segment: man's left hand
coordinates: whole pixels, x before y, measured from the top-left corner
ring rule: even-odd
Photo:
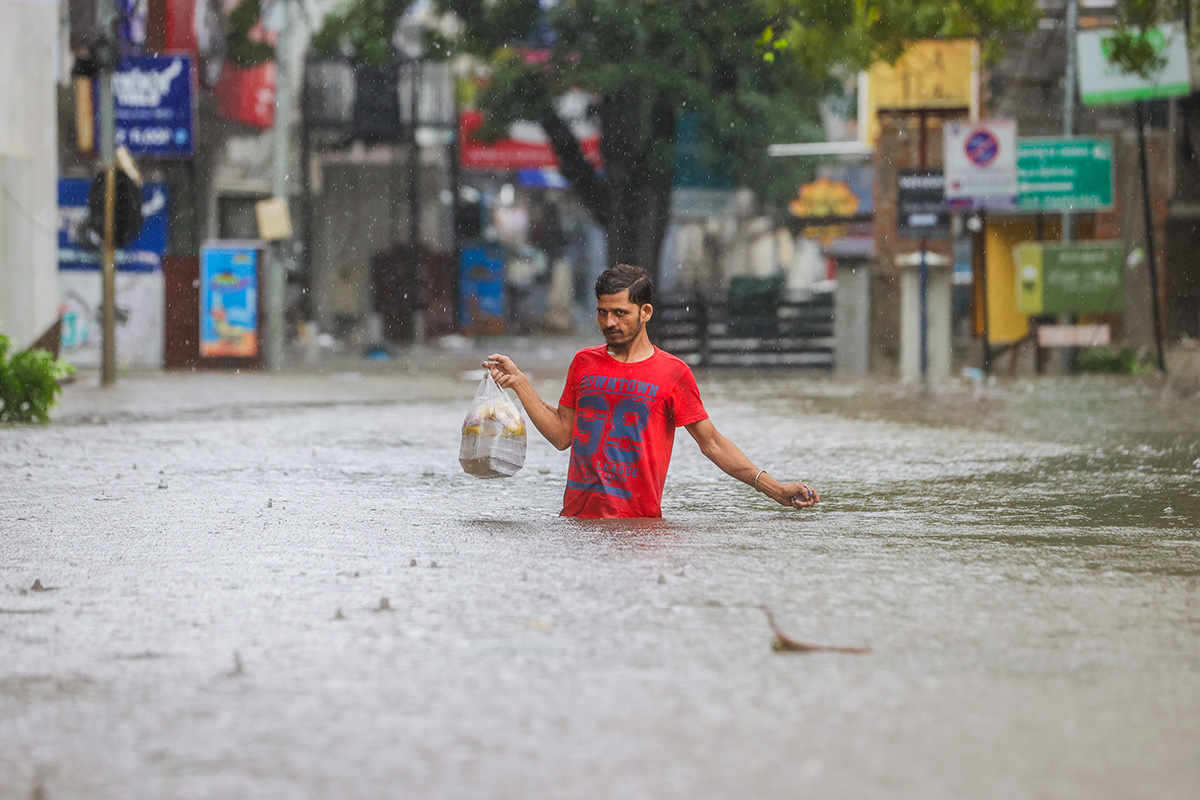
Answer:
[[[819,494],[815,488],[803,482],[794,482],[781,485],[778,495],[772,495],[774,499],[782,505],[788,505],[798,509],[811,507],[820,501]]]

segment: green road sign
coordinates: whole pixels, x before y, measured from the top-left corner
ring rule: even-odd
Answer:
[[[1025,241],[1014,248],[1017,282],[1017,309],[1024,314],[1063,313],[1122,313],[1124,298],[1124,245],[1120,242],[1093,242],[1069,244],[1051,244]]]
[[[1113,204],[1113,154],[1111,142],[1106,139],[1086,138],[1048,139],[1022,139],[1017,142],[1018,211],[1094,211],[1111,209]]]

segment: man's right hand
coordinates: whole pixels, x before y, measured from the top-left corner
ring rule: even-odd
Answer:
[[[500,387],[513,389],[516,393],[531,421],[547,440],[559,450],[564,450],[571,445],[575,410],[568,406],[553,407],[539,397],[527,378],[507,356],[497,353],[489,356],[482,364],[490,373]]]
[[[481,365],[489,371],[497,384],[503,388],[515,388],[517,383],[525,377],[509,357],[498,353],[490,355]]]

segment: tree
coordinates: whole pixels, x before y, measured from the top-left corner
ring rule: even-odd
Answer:
[[[1113,36],[1109,43],[1110,48],[1109,59],[1126,72],[1149,76],[1164,66],[1164,56],[1156,49],[1152,37],[1146,35],[1147,31],[1164,22],[1183,20],[1190,33],[1193,0],[1118,0],[1116,7],[1116,20]],[[1189,50],[1195,49],[1189,42]]]
[[[578,198],[607,233],[610,261],[641,264],[658,273],[658,255],[669,218],[677,127],[682,115],[698,110],[714,152],[722,154],[721,164],[736,182],[765,174],[766,143],[801,138],[804,118],[815,120],[815,104],[831,86],[830,73],[837,65],[853,71],[880,57],[898,57],[906,39],[933,36],[982,35],[1033,21],[1033,0],[974,0],[952,3],[852,0],[566,0],[550,4],[532,0],[442,0],[442,7],[455,13],[464,25],[456,45],[491,62],[492,81],[479,98],[492,126],[500,128],[516,118],[533,119],[542,125]],[[569,127],[555,112],[554,98],[574,86],[598,96],[603,171],[592,168]],[[543,59],[522,57],[528,47],[545,51]]]

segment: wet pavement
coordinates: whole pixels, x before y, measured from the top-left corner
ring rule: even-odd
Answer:
[[[545,398],[556,400],[572,343],[513,340],[492,345],[414,351],[384,364],[345,360],[318,372],[127,376],[105,391],[87,374],[68,388],[50,426],[0,429],[0,798],[446,798],[613,797],[1194,798],[1200,784],[1200,403],[1153,379],[1079,378],[946,383],[929,391],[811,373],[700,372],[700,388],[715,424],[774,476],[813,481],[824,500],[812,511],[788,512],[718,472],[680,432],[659,521],[583,522],[558,518],[567,457],[533,435],[525,468],[510,480],[478,481],[457,466],[458,430],[475,389],[478,357],[502,348],[534,375]],[[871,647],[867,655],[776,653],[761,605],[769,607],[788,636],[807,642]]]

